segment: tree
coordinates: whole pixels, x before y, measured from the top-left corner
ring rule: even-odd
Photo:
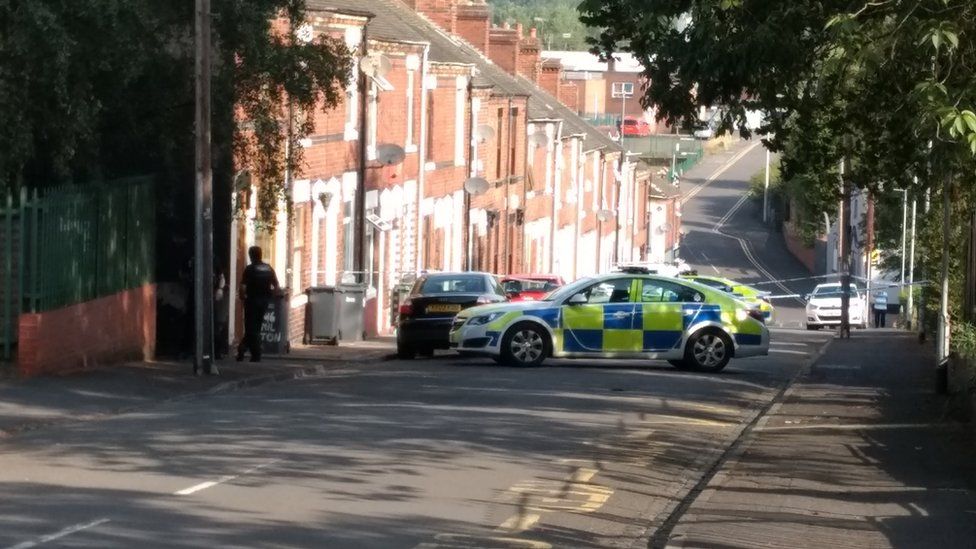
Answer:
[[[16,3],[0,2],[0,34],[0,119],[0,187],[41,186],[159,172],[174,180],[192,181],[193,141],[193,3],[146,0],[24,0]],[[309,113],[318,106],[330,107],[339,101],[352,62],[343,42],[326,38],[307,43],[293,40],[288,30],[303,22],[306,10],[304,0],[214,0],[215,81],[213,86],[214,142],[218,178],[230,179],[235,152],[252,167],[262,188],[260,213],[266,220],[277,205],[285,168],[284,143],[289,133],[282,122],[288,100],[298,113],[292,139],[297,141],[312,131]],[[301,157],[294,156],[291,168],[299,170]]]
[[[973,155],[976,151],[976,5],[966,0],[934,0],[857,2],[841,1],[687,0],[649,3],[636,0],[584,0],[580,7],[582,22],[600,29],[599,37],[591,41],[594,51],[606,56],[618,48],[630,51],[643,63],[650,83],[642,102],[658,106],[658,116],[675,124],[693,117],[699,105],[723,105],[723,130],[744,129],[746,110],[759,110],[765,115],[766,125],[758,131],[772,149],[781,151],[784,179],[795,181],[812,212],[829,211],[838,200],[837,167],[841,159],[847,159],[847,177],[860,187],[876,191],[909,188],[914,196],[951,197],[953,208],[972,208]],[[935,273],[944,254],[924,244],[920,260],[928,273]],[[952,237],[932,215],[922,219],[921,234],[941,234],[946,242]]]

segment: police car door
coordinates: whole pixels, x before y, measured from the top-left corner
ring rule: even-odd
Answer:
[[[635,298],[638,283],[635,278],[626,277],[606,280],[595,283],[581,292],[588,300],[584,303],[562,305],[563,351],[569,353],[595,353],[640,352],[641,338],[640,331],[634,329]]]
[[[667,356],[680,353],[683,333],[686,301],[695,299],[690,294],[698,294],[677,283],[652,279],[641,279],[640,301],[635,312],[635,325],[642,329],[642,347],[644,352],[660,356]]]

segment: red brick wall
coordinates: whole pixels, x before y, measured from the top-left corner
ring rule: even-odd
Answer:
[[[75,305],[42,313],[21,315],[19,325],[18,372],[24,376],[65,372],[128,360],[148,360],[154,356],[156,331],[156,284],[147,285]]]
[[[626,115],[639,117],[643,116],[644,112],[639,100],[643,93],[644,78],[638,73],[620,72],[607,72],[605,75],[606,86],[605,105],[605,113],[619,115],[623,106]],[[634,84],[634,94],[626,99],[625,104],[622,105],[623,99],[613,97],[612,92],[614,82],[628,82]]]
[[[541,69],[538,82],[540,86],[562,102],[563,101],[560,95],[562,84],[562,70],[560,66],[547,63],[542,66]],[[570,107],[575,109],[575,105]]]
[[[488,31],[490,27],[490,15],[487,6],[476,4],[458,6],[458,15],[456,25],[458,35],[486,55],[489,53],[489,48]]]
[[[452,34],[456,33],[457,7],[456,0],[405,0],[408,5],[418,12],[423,14],[436,24]]]
[[[578,113],[585,110],[585,108],[581,109],[581,102],[579,86],[576,82],[563,80],[560,84],[558,99],[566,106]]]
[[[507,72],[511,74],[515,74],[519,63],[519,55],[520,51],[519,42],[519,32],[515,29],[494,27],[489,30],[489,50],[485,53],[494,63]]]
[[[808,271],[813,272],[816,267],[815,249],[804,246],[800,238],[789,223],[784,223],[783,228],[784,239],[786,243],[787,247],[791,254],[795,257],[806,267]]]
[[[536,28],[531,28],[529,37],[524,37],[520,39],[518,64],[518,73],[531,81],[538,83],[541,69],[541,62],[540,58],[541,48],[536,33]]]

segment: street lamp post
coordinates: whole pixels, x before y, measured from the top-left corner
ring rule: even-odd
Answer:
[[[195,174],[194,197],[194,322],[195,343],[193,366],[194,373],[218,374],[214,362],[213,313],[213,217],[211,137],[211,24],[210,0],[195,0]]]

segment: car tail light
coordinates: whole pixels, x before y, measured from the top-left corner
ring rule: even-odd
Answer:
[[[399,312],[399,316],[404,317],[410,317],[413,313],[413,308],[412,301],[409,299],[400,304],[398,311]]]
[[[493,301],[489,298],[485,296],[479,296],[476,301],[476,304],[480,305],[493,303]]]
[[[751,309],[748,311],[748,315],[753,318],[760,322],[764,323],[765,321],[764,315],[760,309]]]

